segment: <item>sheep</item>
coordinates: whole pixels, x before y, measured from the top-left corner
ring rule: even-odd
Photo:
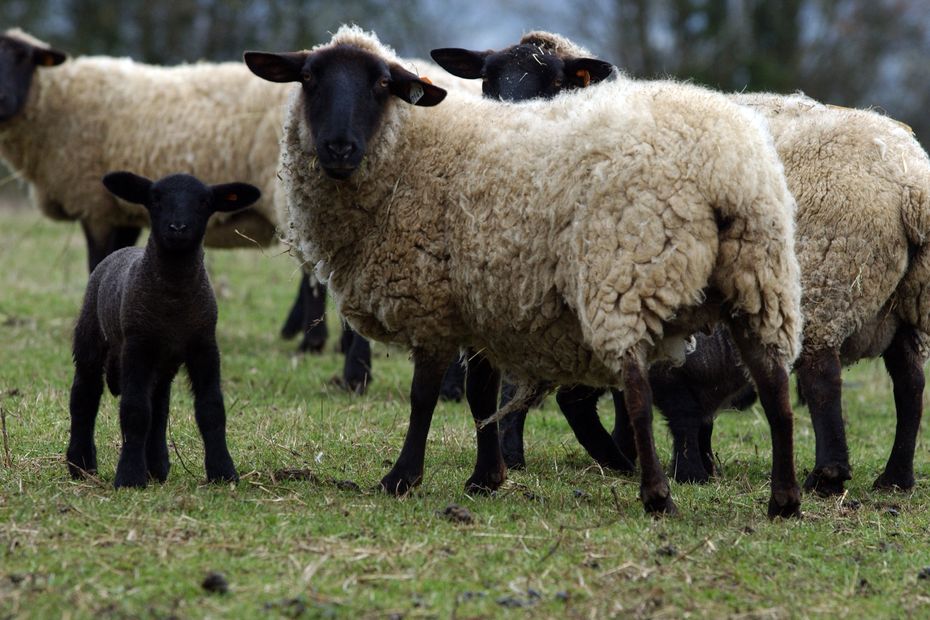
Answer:
[[[195,417],[204,442],[206,475],[209,482],[235,481],[239,478],[226,445],[224,404],[220,383],[220,356],[215,337],[217,306],[210,281],[203,264],[203,241],[209,216],[218,212],[231,213],[257,202],[261,192],[250,184],[236,183],[208,186],[189,174],[173,174],[155,182],[129,172],[111,172],[102,179],[106,189],[127,202],[142,205],[148,212],[153,229],[145,248],[125,248],[112,253],[99,264],[90,277],[72,341],[75,372],[70,399],[71,428],[66,457],[71,477],[96,473],[97,465],[93,433],[105,376],[108,387],[115,396],[120,396],[120,425],[123,443],[114,481],[115,487],[146,487],[149,478],[164,483],[169,471],[166,431],[171,384],[182,363],[187,368],[195,401]]]
[[[485,360],[527,381],[547,380],[563,384],[623,385],[642,468],[640,498],[647,512],[674,512],[669,486],[655,453],[651,424],[651,397],[645,372],[651,359],[683,353],[684,338],[698,326],[722,320],[731,325],[772,426],[774,452],[769,516],[799,515],[800,497],[793,466],[792,417],[787,391],[787,368],[800,348],[799,271],[793,251],[793,203],[773,146],[758,117],[703,88],[669,82],[649,84],[607,83],[591,95],[513,106],[455,92],[438,108],[447,93],[403,68],[397,56],[373,35],[345,25],[326,43],[307,51],[289,53],[245,52],[245,62],[258,77],[277,82],[297,82],[286,117],[279,170],[289,215],[287,236],[300,255],[326,281],[343,316],[363,335],[411,347],[414,361],[410,424],[399,459],[380,484],[387,493],[405,494],[422,479],[425,442],[445,365],[460,345],[483,351],[487,357],[469,358],[469,375],[487,377],[485,389],[465,389],[476,420],[494,408],[497,373],[479,368]],[[478,462],[466,488],[497,488],[505,475],[495,424],[478,427]],[[346,233],[337,238],[326,233],[336,225]]]
[[[802,271],[802,308],[805,316],[804,343],[797,369],[799,390],[809,401],[817,442],[816,463],[804,486],[823,494],[840,494],[851,473],[841,413],[841,365],[881,355],[894,382],[897,424],[893,449],[883,472],[874,482],[875,488],[912,488],[914,446],[922,412],[923,366],[930,348],[930,311],[927,283],[930,249],[925,248],[930,220],[930,163],[907,126],[873,112],[827,106],[802,95],[732,94],[728,98],[765,116],[785,166],[788,185],[798,200],[797,244]],[[668,418],[675,442],[672,470],[680,482],[705,482],[714,471],[711,438],[714,412],[730,403],[738,409],[750,404],[753,394],[745,375],[732,369],[740,367],[739,355],[727,330],[719,329],[708,336],[698,336],[695,350],[680,368],[655,365],[649,377],[660,408]],[[509,51],[531,44],[548,57],[545,65],[527,66],[543,78],[552,72],[546,67],[573,64],[588,53],[561,36],[535,31],[525,36],[518,45],[498,53],[447,52],[446,62],[454,69],[474,71],[501,57],[516,66]],[[622,402],[618,400],[614,442],[622,448],[614,456],[636,459]],[[596,415],[593,402],[571,413],[587,420]],[[602,442],[598,449],[612,453],[610,442]],[[522,436],[509,440],[522,449]],[[508,70],[498,62],[494,67],[500,72]]]

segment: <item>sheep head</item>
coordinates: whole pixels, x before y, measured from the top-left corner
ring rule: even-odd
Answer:
[[[121,171],[108,173],[103,178],[103,183],[108,190],[117,197],[132,203],[143,205],[149,213],[153,239],[160,248],[173,252],[182,252],[200,247],[209,217],[216,212],[231,212],[247,207],[259,199],[260,191],[252,185],[241,183],[232,183],[208,186],[189,174],[173,174],[155,182],[130,172]]]
[[[348,179],[361,164],[370,140],[380,126],[391,97],[396,97],[412,105],[432,106],[441,102],[447,93],[413,73],[366,50],[350,45],[337,45],[314,51],[278,54],[259,52],[245,52],[244,58],[251,71],[264,79],[275,82],[300,82],[302,90],[305,120],[310,130],[317,158],[327,175],[338,180]]]
[[[59,65],[66,59],[66,54],[57,50],[39,45],[37,41],[18,31],[10,31],[0,35],[0,122],[7,121],[21,112],[27,100],[34,73],[38,68]]]
[[[431,57],[449,73],[465,79],[483,79],[482,89],[485,97],[515,102],[538,98],[550,98],[565,90],[584,87],[603,80],[613,74],[614,66],[607,62],[593,58],[576,57],[557,53],[541,45],[527,44],[518,44],[499,51],[475,51],[457,48],[442,48],[431,50]]]

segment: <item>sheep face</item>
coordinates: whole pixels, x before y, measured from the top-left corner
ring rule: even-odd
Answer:
[[[61,64],[66,58],[64,53],[53,49],[41,48],[9,35],[0,35],[0,122],[6,121],[16,116],[25,106],[35,70],[39,67],[46,67]]]
[[[184,252],[199,247],[205,233],[208,218],[215,212],[222,211],[226,212],[239,210],[252,204],[260,197],[260,191],[252,185],[236,183],[208,186],[192,176],[184,174],[170,175],[155,182],[129,172],[112,172],[103,177],[103,183],[112,194],[129,202],[143,205],[150,214],[152,235],[159,247],[172,252]]]
[[[438,104],[447,93],[414,74],[367,51],[348,45],[338,45],[316,51],[281,54],[246,52],[245,61],[255,74],[272,82],[301,82],[305,121],[310,130],[314,150],[320,165],[327,175],[336,180],[348,179],[361,163],[369,142],[380,126],[389,102],[393,96],[414,105],[429,106]]]
[[[452,74],[465,79],[483,79],[482,89],[485,97],[506,101],[521,101],[538,98],[550,98],[567,89],[581,88],[602,80],[613,73],[613,65],[597,59],[561,56],[536,45],[520,44],[498,51],[486,51],[482,52],[456,48],[444,48],[432,50],[431,55],[437,63]]]

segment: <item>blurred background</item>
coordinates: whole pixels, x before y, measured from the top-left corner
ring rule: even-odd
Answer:
[[[144,62],[167,64],[198,60],[237,60],[244,49],[287,50],[309,47],[324,40],[343,22],[353,22],[376,32],[402,55],[426,57],[432,47],[499,48],[516,42],[523,32],[539,28],[560,32],[638,77],[676,76],[725,90],[802,91],[813,97],[837,105],[878,108],[911,126],[926,149],[930,141],[930,0],[471,0],[459,2],[429,0],[0,0],[3,27],[19,26],[71,54],[127,55]]]

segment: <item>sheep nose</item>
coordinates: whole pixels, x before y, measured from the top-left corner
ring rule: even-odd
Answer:
[[[355,145],[347,142],[328,142],[325,146],[334,159],[343,160],[347,159],[355,150]]]
[[[180,232],[184,231],[187,227],[187,225],[185,224],[180,224],[170,223],[169,225],[169,229],[174,232]]]

